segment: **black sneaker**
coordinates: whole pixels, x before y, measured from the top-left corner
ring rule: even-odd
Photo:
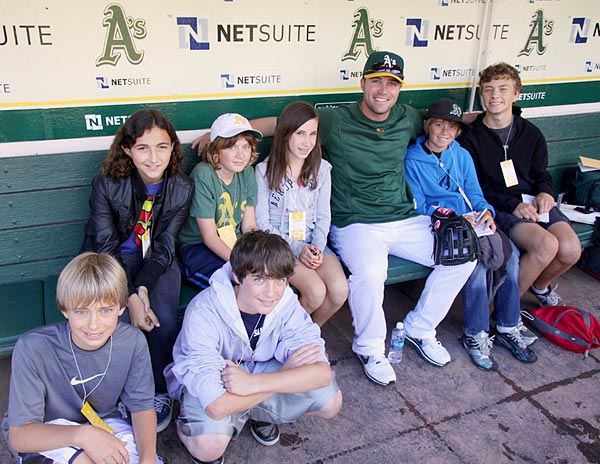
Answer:
[[[216,460],[208,462],[206,461],[201,461],[191,456],[192,463],[195,464],[224,464],[224,457],[222,456]]]
[[[514,357],[520,361],[530,363],[537,361],[537,356],[526,344],[522,338],[517,326],[515,326],[510,333],[504,333],[500,332],[495,328],[494,344],[502,346],[508,349],[512,353]]]
[[[250,430],[253,437],[261,444],[267,446],[271,446],[276,444],[279,440],[280,435],[278,427],[276,424],[269,423],[257,421],[250,419]]]
[[[537,298],[541,306],[564,306],[564,301],[555,291],[558,285],[553,288],[549,285],[545,291],[546,292],[541,293],[537,291],[531,285],[531,291]]]
[[[171,421],[172,417],[172,401],[168,394],[156,394],[154,398],[154,405],[157,417],[157,433],[161,432],[167,428]]]

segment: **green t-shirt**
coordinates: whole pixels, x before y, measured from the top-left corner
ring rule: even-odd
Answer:
[[[241,224],[246,206],[256,206],[257,189],[255,176],[253,168],[249,167],[240,173],[235,174],[231,183],[227,185],[218,177],[216,172],[208,163],[200,162],[195,166],[190,175],[194,182],[195,188],[189,214],[180,234],[180,240],[183,245],[197,244],[203,241],[195,218],[214,219],[217,227],[222,227],[230,224],[234,226],[238,237],[241,235]]]
[[[423,120],[423,113],[407,105],[396,103],[386,121],[374,122],[363,115],[358,102],[347,106],[319,109],[321,142],[323,147],[323,155],[332,165],[332,190],[331,199],[332,223],[339,228],[355,223],[376,223],[389,222],[408,218],[416,215],[411,191],[406,180],[404,162],[407,146],[422,132]]]

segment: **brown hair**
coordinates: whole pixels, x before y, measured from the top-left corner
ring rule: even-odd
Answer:
[[[259,230],[255,230],[243,234],[236,242],[232,250],[230,257],[230,262],[233,272],[241,284],[245,277],[251,274],[263,275],[272,278],[288,278],[293,275],[295,263],[295,257],[289,245],[281,236],[263,231]]]
[[[267,164],[266,175],[270,190],[280,191],[282,182],[285,180],[288,164],[287,156],[288,144],[291,137],[296,130],[308,121],[316,118],[318,122],[318,115],[314,107],[308,103],[300,101],[289,103],[278,118],[274,135],[273,144]],[[321,149],[319,128],[317,131],[316,145],[306,159],[302,167],[298,181],[303,187],[307,186],[311,178],[313,179],[312,189],[317,188],[318,176],[322,154]]]
[[[119,309],[126,305],[128,297],[127,281],[124,269],[115,258],[107,254],[102,254],[87,252],[77,256],[69,262],[59,275],[56,292],[56,298],[57,306],[60,311],[67,311],[88,306],[93,303],[98,303],[110,305],[119,305]]]
[[[123,149],[124,147],[129,149],[135,145],[137,139],[145,133],[155,127],[165,130],[168,134],[171,140],[173,147],[169,163],[166,170],[171,175],[175,175],[182,171],[183,163],[183,156],[180,146],[180,142],[173,125],[161,112],[153,109],[145,109],[136,112],[130,116],[118,130],[113,141],[101,168],[102,174],[108,175],[119,178],[125,178],[130,176],[134,172],[135,167],[131,157],[127,155]]]
[[[487,67],[479,73],[480,81],[479,85],[481,90],[481,85],[496,79],[510,79],[514,82],[517,92],[520,93],[522,89],[522,85],[519,73],[516,68],[504,62],[501,62],[494,64]]]
[[[247,167],[251,165],[255,162],[258,156],[256,149],[258,143],[258,139],[252,132],[246,131],[231,137],[226,138],[218,136],[215,140],[209,143],[202,152],[203,160],[216,170],[221,169],[220,158],[220,151],[226,149],[233,147],[239,139],[244,139],[251,145],[251,155]]]
[[[454,124],[458,129],[457,133],[455,137],[456,139],[461,134],[462,130],[461,124],[459,122],[451,120],[446,120],[442,118],[436,117],[432,117],[434,118],[429,118],[425,120],[423,128],[426,135],[429,136],[429,129],[430,127],[436,119],[443,120]]]

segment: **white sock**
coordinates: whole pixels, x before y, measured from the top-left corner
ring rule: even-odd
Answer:
[[[540,290],[538,289],[532,284],[531,288],[533,292],[540,295],[544,295],[548,293],[549,293],[550,290],[547,286],[544,290]]]

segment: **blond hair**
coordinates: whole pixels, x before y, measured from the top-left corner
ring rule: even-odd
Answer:
[[[98,303],[110,305],[119,305],[119,309],[126,305],[128,294],[127,282],[124,269],[115,258],[107,254],[102,254],[87,252],[79,255],[69,262],[60,274],[58,279],[56,295],[57,306],[60,311],[66,311],[86,307],[93,303]]]

